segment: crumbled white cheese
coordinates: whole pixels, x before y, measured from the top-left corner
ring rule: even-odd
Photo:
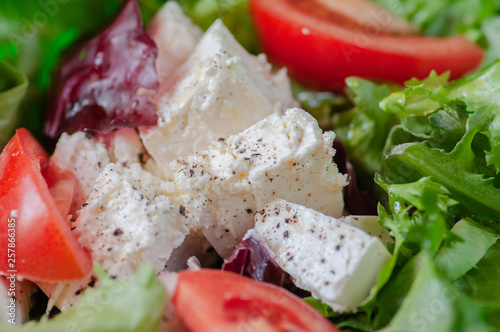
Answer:
[[[75,196],[73,203],[72,211],[77,211],[89,196],[93,188],[95,181],[99,174],[110,161],[106,147],[104,143],[94,140],[91,135],[80,132],[71,135],[64,133],[61,135],[51,159],[59,166],[71,170],[75,175],[79,183],[80,189],[75,191]]]
[[[222,257],[227,257],[240,241],[247,230],[253,227],[255,209],[277,198],[286,199],[339,218],[343,210],[342,188],[347,184],[347,177],[339,173],[333,159],[335,152],[332,146],[334,138],[334,132],[322,133],[315,119],[305,111],[298,109],[290,109],[283,115],[273,114],[244,131],[225,140],[216,141],[204,152],[175,161],[171,165],[174,176],[175,190],[183,198],[185,206],[201,215],[200,223],[203,233]]]
[[[141,128],[141,137],[146,148],[167,178],[171,178],[167,164],[181,156],[186,156],[205,149],[211,142],[219,138],[225,138],[247,128],[275,111],[295,105],[290,88],[290,84],[285,72],[281,71],[274,75],[264,56],[255,57],[247,53],[237,42],[221,21],[217,21],[203,36],[195,50],[182,66],[171,75],[172,82],[163,86],[170,87],[165,91],[160,91],[159,108],[159,121],[157,127]]]
[[[71,211],[78,211],[82,205],[88,198],[92,190],[98,176],[107,165],[111,162],[126,166],[136,163],[145,162],[148,157],[148,155],[135,128],[122,128],[105,134],[92,135],[80,132],[70,135],[65,133],[60,137],[53,155],[51,156],[51,160],[61,167],[70,170],[74,173],[79,184],[75,191],[75,197]]]
[[[138,168],[125,169],[120,165],[111,163],[104,170],[97,179],[95,187],[77,220],[73,225],[75,234],[82,245],[90,250],[93,260],[99,262],[110,276],[125,277],[135,273],[140,264],[146,262],[153,264],[158,272],[162,270],[173,249],[181,245],[193,221],[187,213],[172,203],[169,198],[147,188],[142,182],[150,175]]]
[[[359,228],[367,233],[380,239],[384,245],[390,242],[394,242],[394,240],[390,234],[390,231],[378,223],[378,216],[372,216],[364,215],[362,216],[354,215],[344,216],[338,220],[345,222],[355,227]]]
[[[148,25],[147,31],[158,47],[158,56],[156,62],[156,68],[158,79],[161,86],[164,79],[170,75],[193,51],[195,47],[202,35],[201,29],[197,26],[188,18],[184,14],[178,3],[174,1],[169,1],[162,6]]]
[[[310,291],[314,297],[318,298],[338,312],[355,311],[360,303],[368,296],[370,290],[375,283],[382,267],[391,256],[382,242],[376,237],[372,236],[361,230],[337,219],[299,205],[278,199],[266,205],[255,214],[255,233],[281,268],[291,276],[298,287]]]
[[[104,138],[109,157],[111,162],[125,166],[131,165],[135,163],[142,163],[146,160],[147,153],[135,128],[121,128],[117,130],[107,134],[106,133]]]
[[[141,264],[147,262],[153,265],[157,272],[162,271],[173,250],[181,245],[195,222],[195,218],[184,207],[172,203],[171,199],[162,194],[165,187],[161,181],[142,169],[139,164],[133,164],[125,168],[120,164],[109,163],[99,175],[93,190],[88,200],[84,205],[78,218],[71,226],[74,233],[83,247],[88,249],[94,262],[99,263],[112,278],[124,278],[136,272]],[[50,289],[54,304],[64,311],[75,303],[92,281],[92,275],[84,279],[63,283],[58,286],[59,290]]]

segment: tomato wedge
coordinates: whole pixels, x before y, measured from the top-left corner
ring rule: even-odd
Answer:
[[[7,274],[11,271],[17,271],[16,276],[34,281],[54,282],[82,278],[90,272],[91,266],[91,260],[72,233],[67,222],[50,193],[48,186],[42,175],[42,170],[46,171],[49,164],[48,157],[45,151],[30,133],[25,129],[19,129],[4,149],[0,157],[0,246],[2,254],[0,256],[0,273]]]
[[[73,172],[69,170],[59,167],[55,161],[50,160],[43,174],[43,176],[48,186],[50,193],[63,216],[67,216],[71,213],[73,214],[77,211],[71,211],[74,196],[79,184]]]
[[[191,332],[198,332],[271,331],[310,331],[335,332],[340,331],[334,325],[301,299],[284,289],[269,283],[258,282],[252,279],[231,272],[209,269],[203,269],[199,271],[183,271],[178,274],[178,283],[172,301],[176,312]]]
[[[483,58],[482,49],[462,36],[443,38],[409,35],[395,35],[384,27],[390,23],[390,19],[385,18],[383,12],[374,12],[372,19],[365,18],[365,22],[361,23],[345,14],[346,10],[334,7],[348,6],[349,0],[335,1],[335,6],[328,4],[328,0],[250,0],[250,10],[264,51],[276,64],[288,67],[290,75],[314,88],[340,90],[345,87],[344,78],[355,75],[361,77],[390,80],[401,83],[413,77],[426,78],[433,69],[439,73],[450,71],[452,79],[459,77],[477,67]]]

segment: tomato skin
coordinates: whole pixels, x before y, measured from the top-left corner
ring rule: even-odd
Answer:
[[[198,332],[269,331],[308,331],[341,332],[334,325],[313,308],[298,297],[279,287],[272,284],[260,282],[231,272],[209,269],[202,269],[198,271],[183,271],[178,274],[177,286],[172,301],[176,312],[191,332]]]
[[[0,155],[0,221],[0,247],[2,248],[0,258],[0,273],[7,274],[9,270],[16,270],[16,276],[34,281],[54,282],[82,278],[90,272],[91,266],[91,260],[72,233],[66,219],[57,206],[42,175],[42,170],[46,170],[49,164],[47,155],[41,146],[26,129],[19,129]],[[15,262],[7,260],[7,249],[11,239],[8,235],[8,219],[15,219],[15,246],[10,249],[15,250]]]
[[[389,80],[401,83],[413,77],[426,78],[432,69],[440,73],[450,70],[452,79],[459,77],[477,67],[483,58],[483,50],[462,36],[443,38],[419,36],[397,36],[383,33],[383,22],[372,21],[363,26],[344,26],[340,23],[322,21],[312,13],[305,13],[294,4],[302,1],[280,0],[272,1],[250,0],[250,10],[264,51],[276,64],[286,66],[291,76],[306,84],[320,89],[333,90],[342,90],[345,86],[345,77],[352,76]]]

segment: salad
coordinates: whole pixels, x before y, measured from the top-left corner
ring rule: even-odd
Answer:
[[[6,1],[0,15],[0,140],[0,217],[1,331],[500,331],[499,257],[500,211],[499,57],[498,32],[500,7],[493,1],[326,1],[253,0],[151,1],[71,1],[49,0],[31,4]]]

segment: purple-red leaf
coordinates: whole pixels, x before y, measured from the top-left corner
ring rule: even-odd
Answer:
[[[285,274],[283,270],[279,266],[271,257],[264,246],[257,240],[251,236],[239,243],[231,255],[223,265],[221,270],[234,272],[244,276],[246,276],[258,281],[262,281],[275,284],[275,285],[282,286]]]
[[[158,82],[155,69],[155,62],[157,55],[157,46],[144,30],[139,8],[135,0],[130,0],[113,24],[74,53],[61,67],[56,76],[56,82],[47,116],[44,131],[47,136],[56,137],[64,132],[72,133],[80,130],[105,131],[120,127],[135,127],[141,125],[156,125],[157,119],[155,103],[150,98],[151,90],[158,91]]]

